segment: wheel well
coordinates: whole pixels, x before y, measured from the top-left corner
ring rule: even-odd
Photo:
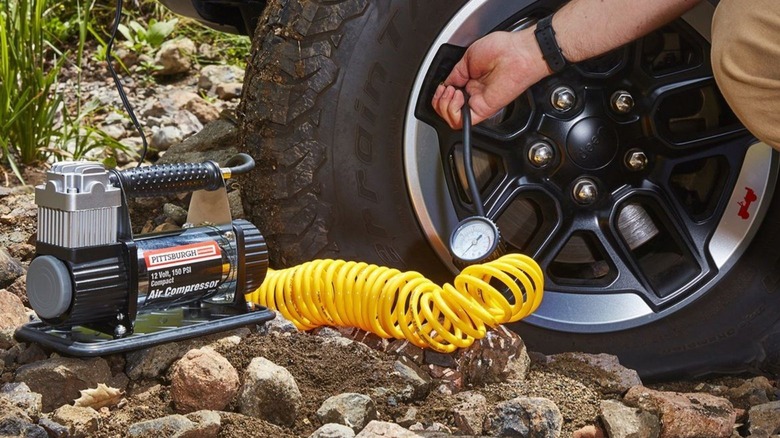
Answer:
[[[235,29],[237,33],[245,35],[253,35],[258,19],[267,4],[267,0],[192,0],[193,5],[202,19],[209,24],[216,24],[221,27],[228,26]]]

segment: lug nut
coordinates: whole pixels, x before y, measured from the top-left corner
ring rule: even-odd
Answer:
[[[569,87],[565,86],[561,86],[554,90],[551,96],[551,103],[554,108],[559,111],[565,112],[573,108],[576,103],[576,96],[573,90]]]
[[[544,167],[551,163],[554,157],[555,152],[552,146],[546,142],[539,142],[532,145],[528,153],[528,158],[532,165],[539,167]]]
[[[633,171],[640,171],[646,168],[648,163],[648,159],[645,153],[638,150],[630,151],[626,154],[625,160],[627,168]]]
[[[631,94],[627,91],[623,90],[619,90],[612,94],[611,101],[612,107],[615,112],[621,114],[626,114],[630,112],[633,108],[635,103],[633,98]]]
[[[597,187],[594,181],[586,178],[583,178],[577,181],[573,189],[573,195],[575,200],[579,203],[584,205],[591,204],[597,199],[598,193]]]

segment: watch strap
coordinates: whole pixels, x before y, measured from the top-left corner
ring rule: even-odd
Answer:
[[[543,57],[550,69],[554,72],[559,72],[565,68],[568,64],[559,46],[555,37],[555,32],[552,26],[552,14],[539,20],[535,32],[535,36]]]

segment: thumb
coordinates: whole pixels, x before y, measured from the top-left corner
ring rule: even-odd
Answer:
[[[466,57],[464,56],[454,67],[453,69],[445,80],[443,85],[451,85],[457,88],[464,88],[470,79],[468,71],[468,62]]]

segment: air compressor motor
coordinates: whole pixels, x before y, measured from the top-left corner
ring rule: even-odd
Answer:
[[[268,255],[264,238],[256,227],[246,220],[231,220],[224,181],[235,174],[251,169],[254,163],[249,155],[241,154],[230,161],[240,166],[221,168],[214,162],[156,165],[116,171],[92,162],[68,162],[55,164],[47,174],[47,182],[36,187],[35,200],[38,207],[38,228],[36,254],[28,269],[27,292],[30,303],[38,318],[17,330],[16,336],[22,340],[33,341],[66,354],[92,356],[121,352],[263,322],[273,318],[274,314],[265,308],[247,304],[243,296],[260,286],[268,268]],[[187,223],[181,230],[133,236],[127,198],[166,195],[193,191]]]

